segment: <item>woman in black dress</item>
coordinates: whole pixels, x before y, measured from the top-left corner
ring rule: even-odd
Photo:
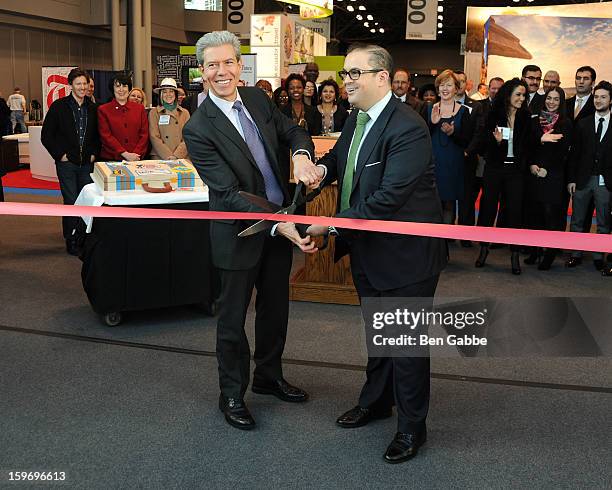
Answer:
[[[560,88],[551,88],[545,94],[545,102],[538,118],[532,118],[532,130],[535,147],[526,186],[526,203],[525,216],[528,221],[529,228],[554,231],[565,231],[566,224],[563,218],[562,208],[564,201],[567,163],[571,138],[571,122],[565,115],[565,92]],[[549,270],[557,253],[557,249],[549,248],[544,254],[538,270]],[[534,249],[532,253],[524,262],[528,264],[535,264],[540,257],[539,250]]]
[[[522,228],[522,210],[525,176],[526,169],[531,161],[532,137],[531,116],[525,101],[528,85],[523,81],[515,78],[504,83],[495,98],[485,126],[486,149],[485,156],[486,164],[483,177],[483,189],[477,226],[494,226],[500,197],[503,193],[505,199],[506,228]],[[516,275],[521,274],[519,255],[519,246],[510,244],[512,273]],[[489,243],[482,243],[479,256],[475,263],[475,267],[484,267],[489,251]]]

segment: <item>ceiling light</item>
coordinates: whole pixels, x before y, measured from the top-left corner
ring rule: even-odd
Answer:
[[[347,9],[349,12],[353,12],[354,11],[354,7],[350,5],[348,7],[347,5]]]
[[[439,7],[438,5],[438,9],[437,7],[438,12],[442,12],[444,11],[444,7],[440,5]]]
[[[439,15],[437,16],[438,20],[443,21],[444,19],[445,18],[441,15]]]
[[[376,33],[376,30],[374,29],[370,29],[371,34],[372,33]]]
[[[359,14],[357,16],[356,14],[356,19],[360,21],[363,20],[363,16]]]
[[[368,20],[373,20],[373,16],[370,14],[368,14],[367,17]]]
[[[358,10],[365,11],[366,9],[366,7],[362,5],[359,5],[358,8]]]
[[[384,28],[380,28],[379,31],[380,33],[384,33],[385,32]]]
[[[439,22],[437,25],[438,28],[443,28],[443,23]]]
[[[373,25],[378,26],[379,24],[379,22],[375,22],[375,24]]]
[[[442,30],[438,30],[437,32],[438,34],[442,34],[444,32]]]
[[[364,22],[363,26],[364,25],[366,27],[370,27],[369,24],[369,22]]]

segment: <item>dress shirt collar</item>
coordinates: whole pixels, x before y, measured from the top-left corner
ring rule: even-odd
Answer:
[[[395,96],[397,98],[403,102],[405,103],[407,99],[407,94],[402,95],[404,96],[399,97]]]
[[[603,125],[606,126],[609,124],[610,120],[610,111],[608,111],[608,113],[604,116],[601,115],[596,112],[594,116],[596,126],[598,125],[599,121],[602,117],[604,118]]]
[[[369,124],[373,124],[380,115],[393,96],[392,90],[388,90],[390,91],[380,100],[371,107],[367,112],[370,117]],[[360,110],[359,112],[365,112]]]
[[[576,95],[576,103],[578,103],[578,101],[581,101],[583,106],[588,100],[588,98],[592,95],[590,94],[586,94],[588,95],[580,96]]]
[[[215,105],[229,118],[235,102],[238,101],[242,102],[239,91],[237,89],[236,94],[236,99],[233,101],[228,101],[217,96],[211,91],[209,91],[208,96]]]

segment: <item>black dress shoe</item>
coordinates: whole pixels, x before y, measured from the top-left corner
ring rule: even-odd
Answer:
[[[219,408],[224,414],[226,421],[233,427],[243,430],[250,430],[255,428],[256,424],[247,407],[243,400],[232,398],[226,398],[220,395],[219,400]]]
[[[582,258],[578,257],[570,257],[566,262],[564,267],[573,268],[581,264],[582,262]]]
[[[595,259],[593,262],[594,266],[598,271],[602,271],[604,267],[604,261],[601,259]]]
[[[383,419],[391,417],[392,413],[391,409],[384,411],[377,411],[370,409],[356,406],[339,417],[336,421],[336,424],[344,428],[358,428],[367,425],[371,420]]]
[[[520,261],[519,252],[512,252],[511,257],[511,266],[512,274],[515,275],[520,275],[522,271],[521,272]]]
[[[308,393],[297,387],[291,385],[283,379],[281,379],[268,384],[257,384],[253,383],[252,390],[254,393],[261,394],[266,394],[273,395],[284,401],[296,403],[306,402],[309,397]]]
[[[66,250],[69,255],[78,256],[80,251],[79,248],[78,243],[76,239],[67,239],[66,242]]]
[[[426,441],[426,429],[417,434],[398,432],[388,447],[383,457],[384,461],[388,463],[395,464],[404,462],[414,457],[418,452],[419,447],[423,445]]]
[[[538,266],[538,270],[544,271],[549,270],[551,266],[555,259],[557,251],[556,249],[547,249],[540,264]]]
[[[461,240],[461,247],[466,248],[472,248],[473,246],[471,241],[467,240]]]
[[[480,268],[484,267],[487,258],[489,254],[489,247],[485,246],[481,246],[480,252],[478,257],[475,263],[475,268]]]

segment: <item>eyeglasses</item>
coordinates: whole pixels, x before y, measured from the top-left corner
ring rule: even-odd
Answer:
[[[347,75],[348,75],[351,80],[355,81],[359,79],[362,74],[373,73],[377,73],[385,70],[381,69],[361,70],[355,68],[348,71],[342,70],[338,72],[339,77],[344,81]]]
[[[543,79],[541,77],[537,77],[529,76],[530,77],[525,77],[525,79],[530,81],[532,82],[536,81],[539,82]]]

